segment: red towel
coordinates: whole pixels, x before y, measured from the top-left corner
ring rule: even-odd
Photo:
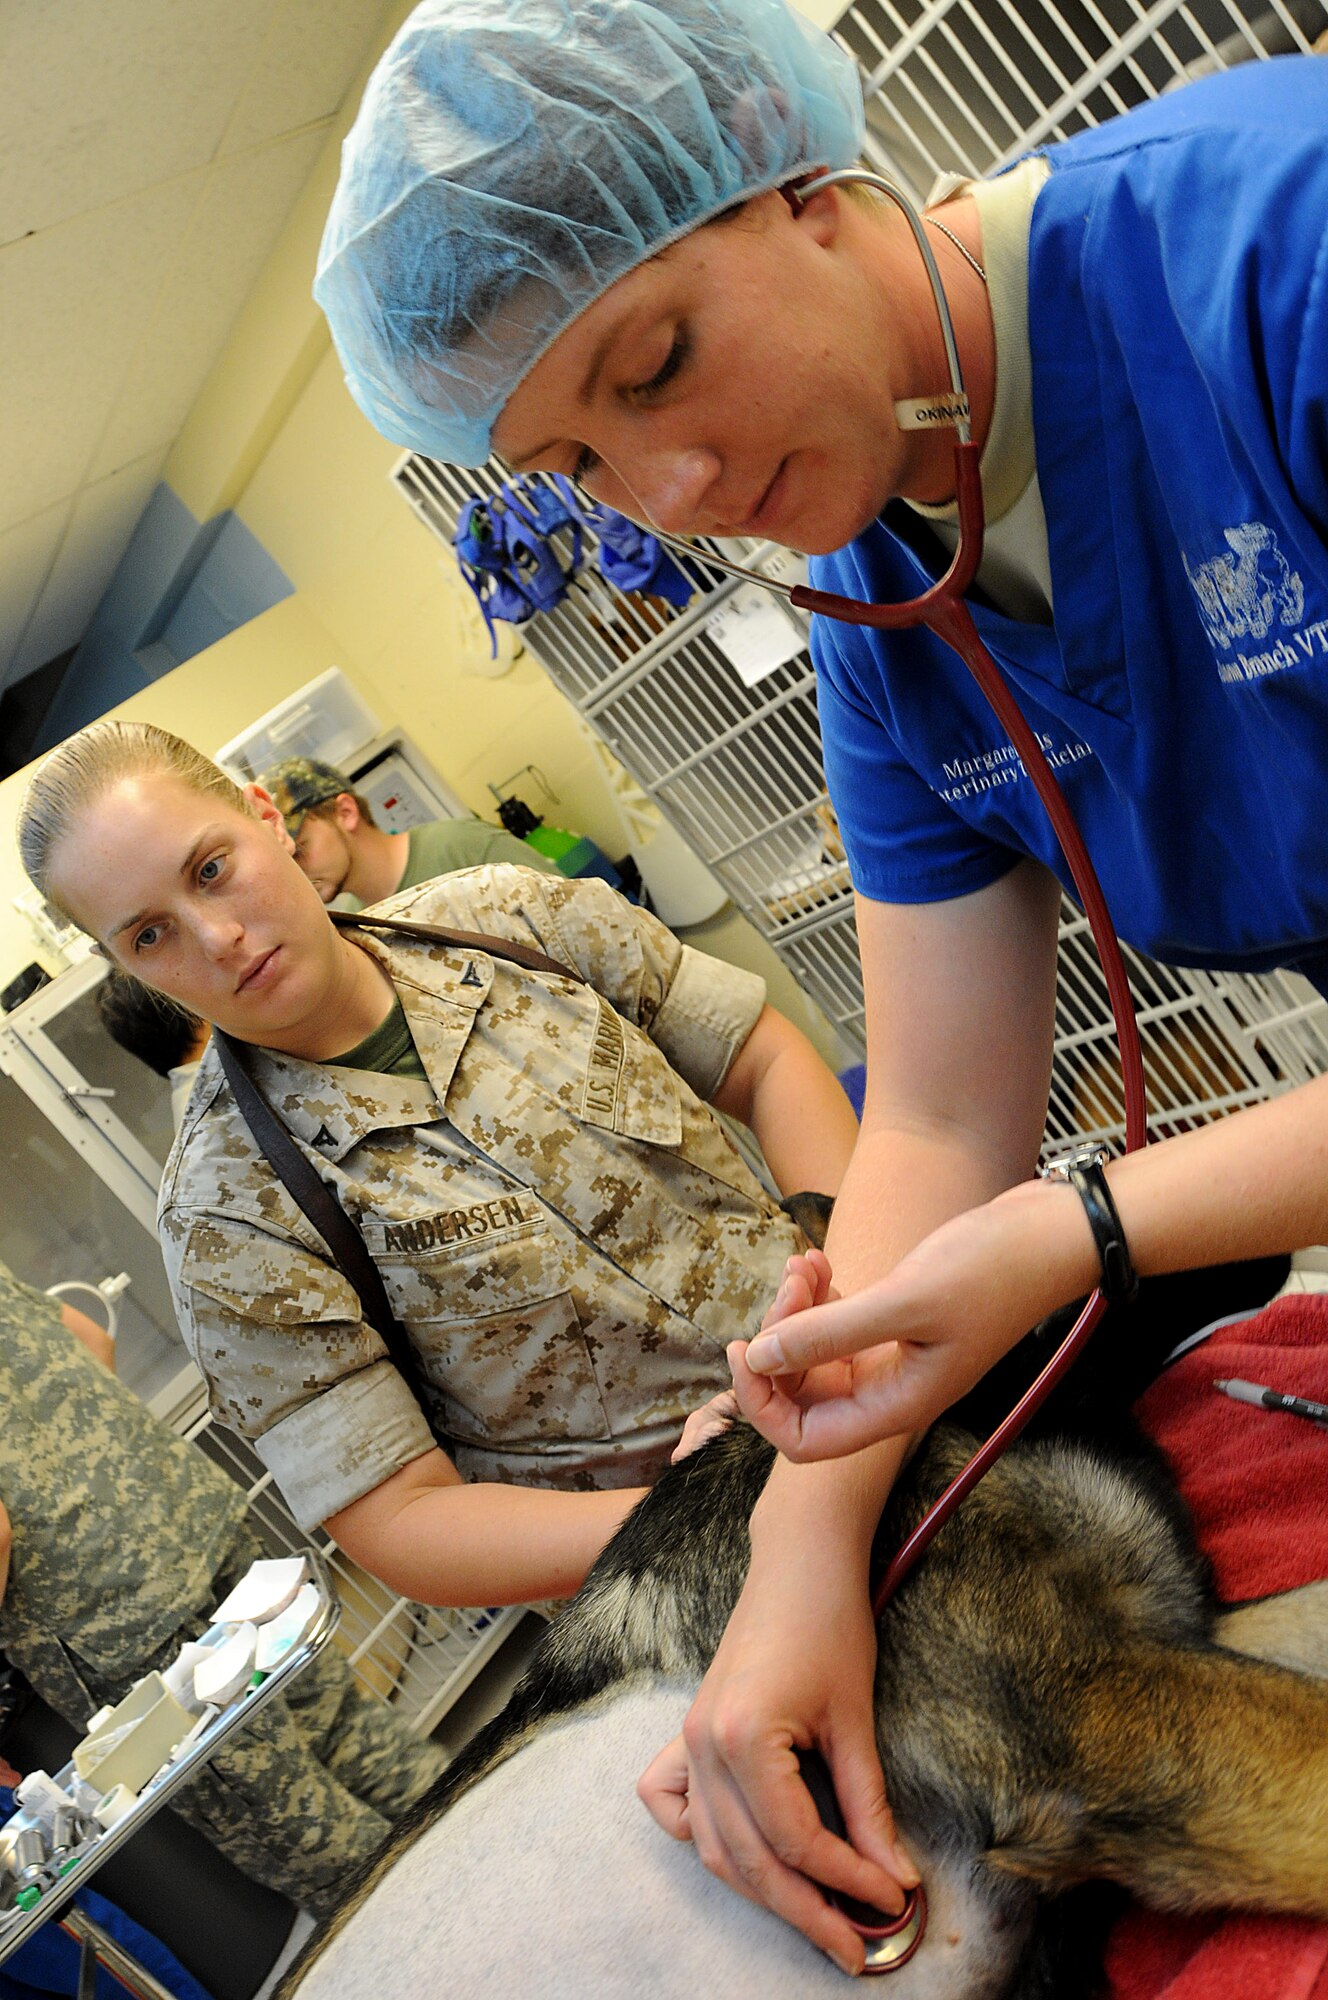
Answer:
[[[1328,1402],[1328,1294],[1284,1298],[1250,1320],[1221,1330],[1187,1354],[1150,1388],[1137,1408],[1142,1423],[1168,1454],[1215,1572],[1219,1596],[1230,1602],[1275,1594],[1328,1575],[1328,1433],[1304,1420],[1233,1402],[1211,1388],[1214,1379],[1235,1377]],[[1328,1924],[1281,1918],[1247,1916],[1172,1918],[1134,1909],[1115,1926],[1106,1954],[1110,2000],[1328,2000]]]

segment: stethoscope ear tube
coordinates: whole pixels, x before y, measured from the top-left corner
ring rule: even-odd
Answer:
[[[1050,820],[1090,926],[1107,988],[1119,1046],[1124,1092],[1127,1153],[1147,1144],[1145,1080],[1134,1007],[1119,943],[1097,875],[1057,779],[975,625],[963,596],[978,574],[985,532],[978,446],[969,438],[966,418],[957,418],[954,466],[959,535],[953,558],[943,576],[918,597],[896,605],[871,604],[800,585],[789,587],[693,545],[660,536],[693,558],[778,591],[800,610],[859,626],[888,631],[924,625],[961,656],[1006,732]],[[945,1520],[1027,1422],[1082,1348],[1107,1306],[1099,1290],[1094,1292],[1059,1350],[1019,1404],[927,1514],[889,1566],[872,1599],[878,1616]],[[964,392],[954,329],[935,258],[912,204],[898,187],[873,172],[852,168],[813,177],[793,192],[801,202],[827,186],[855,180],[876,187],[905,213],[926,267],[938,313],[954,396],[962,401]]]
[[[958,443],[969,443],[968,401],[964,389],[960,359],[952,319],[936,259],[916,207],[901,187],[887,177],[866,168],[850,167],[815,174],[788,190],[800,207],[823,189],[844,184],[866,185],[890,200],[905,218],[926,271],[938,317],[950,381],[950,392],[956,406],[953,423]]]

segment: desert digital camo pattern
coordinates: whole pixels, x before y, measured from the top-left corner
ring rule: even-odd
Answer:
[[[118,1701],[141,1674],[170,1665],[183,1641],[205,1630],[213,1606],[265,1548],[250,1525],[242,1492],[193,1445],[174,1436],[66,1331],[57,1304],[0,1268],[0,1495],[13,1527],[12,1567],[0,1611],[0,1647],[50,1705],[79,1731],[99,1706]],[[359,1691],[342,1656],[329,1647],[179,1794],[173,1806],[247,1874],[316,1912],[331,1908],[350,1868],[376,1850],[394,1819],[428,1787],[446,1762],[437,1746],[414,1739],[391,1712]]]
[[[705,1099],[717,1090],[764,1005],[760,979],[697,954],[597,880],[566,881],[507,866],[466,870],[379,906],[398,915],[523,940],[583,974],[589,983],[524,970],[477,951],[355,933],[393,979],[429,1082],[263,1054],[255,1067],[264,1092],[364,1235],[432,1396],[427,1422],[321,1243],[258,1153],[210,1053],[163,1182],[160,1219],[165,1260],[185,1336],[210,1385],[216,1416],[254,1442],[301,1521],[325,1520],[438,1441],[466,1476],[578,1488],[640,1484],[661,1470],[687,1413],[728,1380],[724,1344],[755,1329],[801,1236],[755,1180]]]

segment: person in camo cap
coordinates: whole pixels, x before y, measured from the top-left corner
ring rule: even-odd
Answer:
[[[271,1554],[252,1526],[242,1490],[193,1444],[172,1434],[110,1371],[114,1352],[101,1328],[21,1281],[0,1264],[0,1647],[43,1699],[80,1732],[99,1707],[118,1702],[145,1672],[163,1669],[211,1623],[211,1610],[256,1559]],[[394,1821],[427,1789],[447,1763],[440,1747],[412,1736],[390,1709],[361,1691],[336,1647],[328,1647],[176,1796],[173,1806],[243,1872],[316,1914],[334,1907],[348,1871],[378,1849]]]
[[[395,834],[378,827],[371,806],[342,771],[320,760],[298,756],[284,761],[265,777],[264,786],[280,811],[293,841],[296,861],[315,886],[324,904],[348,895],[362,907],[458,869],[484,863],[506,862],[557,873],[554,863],[504,829],[472,817],[432,821]]]

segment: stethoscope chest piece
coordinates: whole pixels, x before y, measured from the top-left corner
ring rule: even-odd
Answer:
[[[882,1974],[899,1969],[913,1957],[925,1934],[928,1907],[922,1884],[907,1891],[903,1911],[896,1917],[836,1890],[824,1888],[827,1898],[848,1920],[865,1944],[865,1974]],[[847,1838],[845,1824],[827,1765],[817,1749],[799,1747],[796,1752],[800,1773],[825,1827],[842,1841]]]
[[[927,1915],[926,1893],[920,1885],[908,1892],[903,1913],[888,1922],[870,1924],[857,1919],[846,1899],[836,1898],[839,1907],[849,1916],[865,1945],[864,1973],[868,1975],[885,1974],[902,1968],[915,1954],[925,1934]]]

